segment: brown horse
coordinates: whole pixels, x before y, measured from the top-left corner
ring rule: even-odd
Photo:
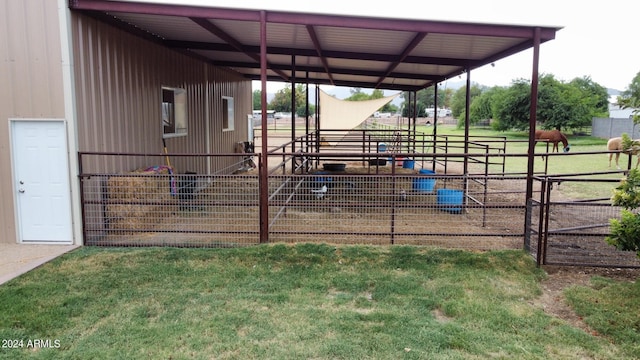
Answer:
[[[622,141],[622,137],[615,137],[608,140],[607,145],[607,149],[610,151],[622,151],[631,156],[636,155],[640,152],[640,148],[637,146],[633,146],[629,149],[627,151],[623,151],[624,150]],[[616,166],[620,170],[619,163],[620,152],[616,152],[615,156]],[[609,153],[609,167],[611,167],[611,161],[614,153]],[[640,156],[639,156],[636,163],[636,169],[640,163]],[[638,142],[639,140],[633,140],[634,142]]]
[[[567,152],[570,150],[570,146],[568,142],[567,138],[563,133],[558,130],[535,130],[535,138],[536,142],[540,140],[546,140],[553,144],[552,152],[558,152],[558,143],[562,141],[563,147],[563,152]]]

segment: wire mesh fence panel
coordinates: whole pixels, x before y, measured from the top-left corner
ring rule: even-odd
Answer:
[[[527,223],[527,227],[525,230],[524,249],[529,252],[536,261],[540,264],[542,260],[542,249],[541,251],[543,232],[543,220],[541,216],[541,211],[543,208],[540,201],[533,199],[529,200],[529,217],[524,219]]]
[[[556,265],[605,266],[630,267],[640,267],[640,261],[635,252],[618,250],[613,246],[608,244],[605,239],[610,232],[609,220],[620,218],[620,208],[606,204],[572,203],[567,202],[563,203],[551,203],[549,207],[549,219],[545,252],[545,264]]]
[[[603,172],[567,176],[545,175],[553,157],[548,156],[536,166],[531,199],[526,199],[527,179],[520,171],[504,171],[526,154],[506,154],[507,140],[502,137],[470,140],[467,145],[460,138],[419,136],[409,132],[387,131],[325,131],[295,140],[284,139],[282,144],[257,157],[242,143],[244,150],[226,154],[127,154],[115,153],[80,153],[84,239],[87,245],[153,246],[158,245],[206,247],[250,245],[262,242],[323,242],[353,244],[406,244],[482,250],[527,248],[541,263],[607,266],[639,266],[634,254],[617,251],[603,241],[609,232],[609,219],[619,217],[619,209],[610,206],[611,191],[622,175]],[[123,173],[115,169],[137,168],[142,169]]]
[[[400,205],[395,232],[395,243],[401,243],[471,249],[490,249],[521,248],[524,228],[523,218],[523,204],[524,194],[507,193],[501,189],[500,181],[482,177],[433,175],[411,176],[413,185],[407,202]],[[433,184],[428,183],[430,177],[433,177]]]
[[[389,243],[390,228],[389,227],[391,214],[388,203],[392,195],[390,176],[384,179],[356,174],[350,175],[332,173],[325,171],[319,171],[313,174],[270,177],[270,187],[278,189],[270,195],[270,241],[283,241],[287,242],[304,241],[316,241],[350,243]],[[276,186],[279,184],[286,184],[286,186]]]
[[[544,264],[553,265],[599,266],[614,267],[640,267],[640,261],[634,252],[621,251],[606,242],[606,237],[611,233],[610,223],[611,219],[620,219],[622,208],[612,205],[610,198],[612,189],[619,183],[618,175],[614,176],[598,174],[597,176],[582,175],[559,177],[549,177],[544,180],[549,184],[548,188],[550,193],[544,198],[544,233],[543,254]],[[556,191],[562,186],[563,192]],[[574,194],[585,194],[580,197]],[[571,196],[565,196],[570,192]]]
[[[390,176],[388,166],[382,170],[350,165],[345,170],[336,172],[318,171],[303,175],[270,176],[270,241],[318,241],[338,243],[399,244],[415,244],[480,249],[521,248],[524,225],[523,221],[524,207],[515,200],[517,195],[509,194],[510,198],[501,200],[505,190],[489,191],[485,187],[500,185],[496,178],[490,184],[485,177],[479,182],[471,182],[469,177],[445,175],[402,168],[394,169]],[[520,193],[519,202],[523,203],[524,196]]]
[[[234,246],[258,243],[259,238],[258,183],[257,176],[237,175],[210,176],[191,174],[143,174],[129,173],[86,177],[83,181],[84,208],[86,243],[90,245],[156,246],[166,245],[203,247]]]

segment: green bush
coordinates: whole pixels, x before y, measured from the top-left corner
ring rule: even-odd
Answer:
[[[640,205],[640,172],[636,169],[632,169],[627,176],[615,190],[612,199],[613,206],[614,205],[623,207],[620,220],[614,219],[610,219],[611,231],[610,235],[606,238],[606,242],[620,250],[629,251],[635,251],[640,258],[640,214],[631,211],[637,209]]]

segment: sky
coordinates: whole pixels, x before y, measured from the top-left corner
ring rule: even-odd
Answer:
[[[640,70],[640,50],[637,45],[637,20],[640,3],[635,0],[584,1],[563,0],[420,0],[396,0],[384,2],[373,1],[363,2],[344,0],[305,1],[297,0],[134,0],[141,2],[162,2],[223,7],[306,12],[316,13],[432,20],[458,21],[551,26],[564,27],[556,33],[556,38],[541,45],[539,68],[540,74],[553,74],[557,80],[569,81],[577,77],[587,76],[603,87],[624,91]],[[532,59],[532,50],[527,50],[496,62],[494,67],[487,66],[471,71],[471,81],[486,86],[508,86],[515,79],[531,79]],[[271,93],[283,87],[283,83],[269,83],[267,91]]]

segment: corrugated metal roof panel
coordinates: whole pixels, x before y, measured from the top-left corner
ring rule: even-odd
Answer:
[[[163,39],[174,40],[198,41],[207,42],[224,42],[220,38],[209,32],[188,18],[175,16],[147,15],[142,14],[122,13],[111,13],[111,15],[121,20],[142,30],[158,36]]]
[[[128,24],[136,27],[128,30],[141,30],[161,36],[165,45],[181,51],[191,51],[217,65],[229,67],[251,79],[259,79],[261,31],[261,18],[265,19],[269,74],[269,79],[286,81],[294,66],[297,71],[309,72],[309,82],[325,83],[329,78],[340,82],[344,86],[371,87],[392,86],[392,89],[417,90],[477,68],[534,46],[536,30],[540,32],[540,44],[555,38],[557,27],[526,25],[511,25],[347,16],[244,9],[233,9],[199,6],[168,5],[100,0],[74,0],[70,6],[73,10],[88,10],[93,15],[100,11],[113,17],[111,21],[117,26]]]

